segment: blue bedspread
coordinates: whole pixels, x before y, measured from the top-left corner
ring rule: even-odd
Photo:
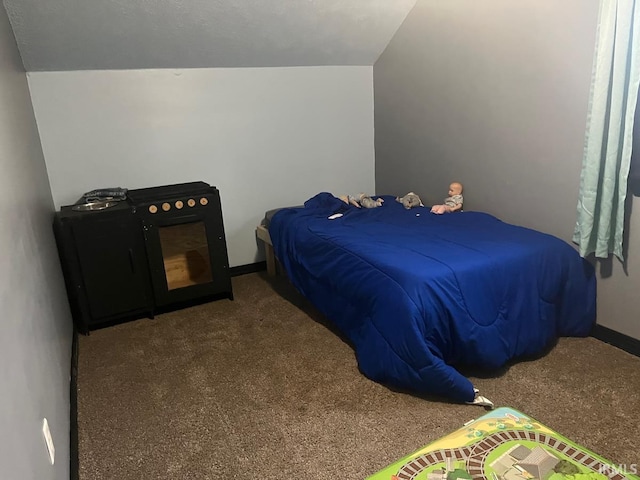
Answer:
[[[458,401],[473,401],[474,393],[472,383],[453,367],[468,365],[494,370],[514,358],[539,354],[558,336],[588,336],[595,319],[596,285],[593,268],[568,244],[553,236],[505,223],[488,214],[469,212],[435,215],[426,208],[405,209],[390,196],[384,196],[384,206],[373,209],[360,209],[347,205],[329,193],[320,193],[306,202],[304,208],[283,209],[274,215],[269,229],[275,252],[295,287],[346,335],[354,345],[360,371],[372,380],[415,392],[442,396]],[[344,213],[341,218],[327,219],[333,213]]]

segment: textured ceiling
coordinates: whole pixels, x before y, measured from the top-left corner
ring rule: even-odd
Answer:
[[[27,71],[60,70],[170,68],[297,66],[320,65],[373,65],[417,0],[3,0]]]

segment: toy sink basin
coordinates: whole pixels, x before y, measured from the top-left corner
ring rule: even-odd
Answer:
[[[100,201],[92,201],[81,204],[75,205],[72,208],[72,210],[77,211],[97,211],[106,209],[114,206],[118,204],[118,201],[106,200],[102,200]]]

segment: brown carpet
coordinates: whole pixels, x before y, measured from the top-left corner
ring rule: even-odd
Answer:
[[[80,480],[213,479],[362,479],[403,456],[461,426],[463,422],[483,414],[483,408],[421,398],[397,392],[370,381],[359,373],[352,348],[329,329],[317,312],[281,277],[274,281],[259,273],[233,278],[235,301],[224,300],[98,330],[79,338],[78,401]],[[640,359],[592,338],[561,340],[544,358],[518,363],[491,376],[473,377],[474,384],[498,406],[510,406],[528,414],[553,429],[618,464],[640,463]]]

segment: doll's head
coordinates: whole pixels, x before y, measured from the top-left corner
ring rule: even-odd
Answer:
[[[449,186],[448,196],[452,196],[457,195],[461,195],[463,191],[463,187],[461,183],[457,182],[452,182]]]

